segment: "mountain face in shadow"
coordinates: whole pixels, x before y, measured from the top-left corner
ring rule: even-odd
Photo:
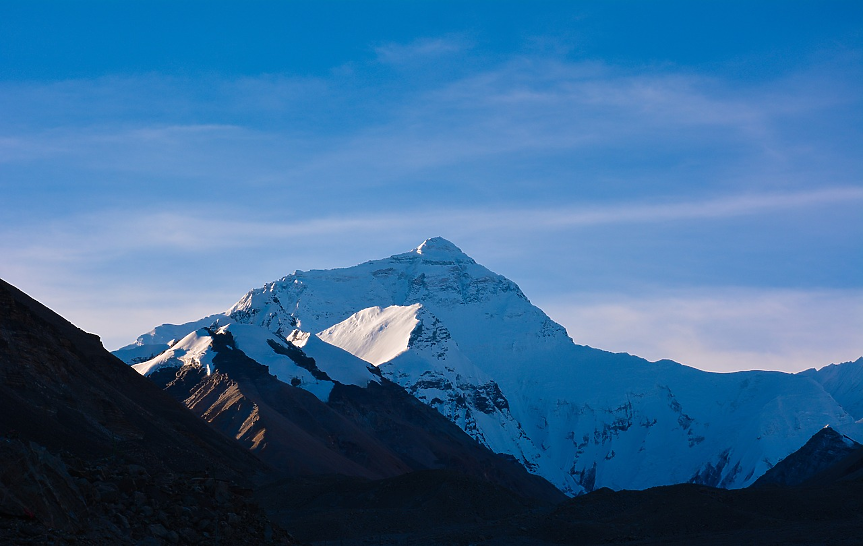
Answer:
[[[490,452],[437,412],[387,380],[371,381],[364,387],[333,382],[326,403],[305,390],[287,384],[269,373],[269,368],[248,357],[237,345],[231,332],[226,329],[220,332],[210,331],[211,370],[207,374],[199,366],[185,365],[178,369],[164,367],[149,376],[167,392],[228,437],[235,438],[266,462],[293,476],[336,474],[371,479],[388,478],[419,470],[445,469],[476,477],[514,490],[526,498],[554,502],[565,498],[550,483],[528,473],[515,461]],[[292,359],[313,370],[328,369],[296,347],[282,349]]]

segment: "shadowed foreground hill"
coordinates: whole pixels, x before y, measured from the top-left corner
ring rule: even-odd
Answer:
[[[863,482],[854,482],[811,488],[751,488],[739,490],[726,490],[688,484],[655,488],[643,491],[619,491],[601,490],[566,502],[549,515],[538,519],[526,525],[527,535],[553,543],[574,544],[597,544],[622,541],[637,544],[820,544],[846,545],[859,544],[863,531]]]
[[[167,471],[208,470],[228,479],[256,477],[264,467],[256,458],[216,433],[150,382],[146,380],[104,349],[98,337],[84,332],[5,282],[0,280],[0,434],[36,442],[51,450],[63,450],[80,457],[105,457],[121,453],[125,457],[149,468]]]
[[[214,538],[249,544],[288,541],[287,535],[271,526],[265,516],[249,501],[250,487],[274,472],[233,441],[224,438],[151,383],[104,350],[97,336],[85,333],[7,283],[0,281],[0,543],[12,543],[20,539],[100,544],[125,544],[149,537],[158,541],[192,542]]]
[[[486,483],[461,476],[420,472],[380,481],[331,482],[310,480],[289,485],[297,495],[270,514],[299,538],[320,544],[351,546],[378,544],[428,544],[543,545],[562,544],[571,545],[632,544],[717,545],[736,544],[765,545],[822,545],[845,546],[859,545],[863,530],[863,483],[846,481],[818,487],[755,488],[729,490],[691,484],[660,487],[641,491],[614,491],[603,489],[569,500],[555,507],[528,503],[505,490],[496,490]],[[259,494],[264,498],[278,493],[264,489]]]

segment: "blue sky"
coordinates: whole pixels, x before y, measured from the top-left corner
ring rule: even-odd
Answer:
[[[345,266],[411,249],[429,236],[446,236],[481,263],[515,280],[535,303],[564,325],[576,342],[656,359],[666,357],[708,370],[801,369],[863,356],[863,27],[863,6],[858,2],[236,2],[27,2],[0,2],[0,275],[117,348],[158,323],[187,321],[228,307],[247,290],[296,270]]]

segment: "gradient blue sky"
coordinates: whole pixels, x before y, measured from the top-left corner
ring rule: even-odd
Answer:
[[[484,265],[518,282],[529,298],[566,327],[576,342],[657,359],[666,357],[709,370],[774,369],[793,371],[863,356],[863,2],[166,2],[1,2],[0,12],[0,275],[116,348],[157,324],[191,320],[229,307],[246,291],[298,269],[346,266],[408,250],[429,236],[444,235]]]

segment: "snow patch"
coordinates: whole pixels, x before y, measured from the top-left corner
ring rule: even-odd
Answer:
[[[285,346],[286,341],[282,340],[266,329],[258,326],[237,324],[231,324],[226,329],[233,337],[235,346],[250,358],[269,368],[269,373],[284,383],[301,388],[313,394],[319,399],[326,402],[333,387],[333,382],[316,378],[310,371],[300,366],[289,357],[276,351],[271,344]]]
[[[419,322],[417,314],[421,307],[421,303],[407,306],[394,305],[384,308],[375,306],[364,309],[352,315],[343,321],[317,334],[318,338],[376,366],[391,360],[408,349],[411,334]]]
[[[142,375],[147,376],[162,368],[179,368],[185,365],[204,368],[209,376],[213,367],[212,359],[215,353],[211,350],[212,344],[212,337],[207,329],[199,329],[188,334],[170,348],[154,358],[144,362],[132,365],[132,368]]]
[[[334,380],[345,385],[354,385],[365,388],[371,382],[380,383],[380,378],[369,369],[369,363],[338,347],[325,342],[315,336],[306,336],[305,342],[302,346],[303,353],[314,359],[319,369],[325,373]]]

